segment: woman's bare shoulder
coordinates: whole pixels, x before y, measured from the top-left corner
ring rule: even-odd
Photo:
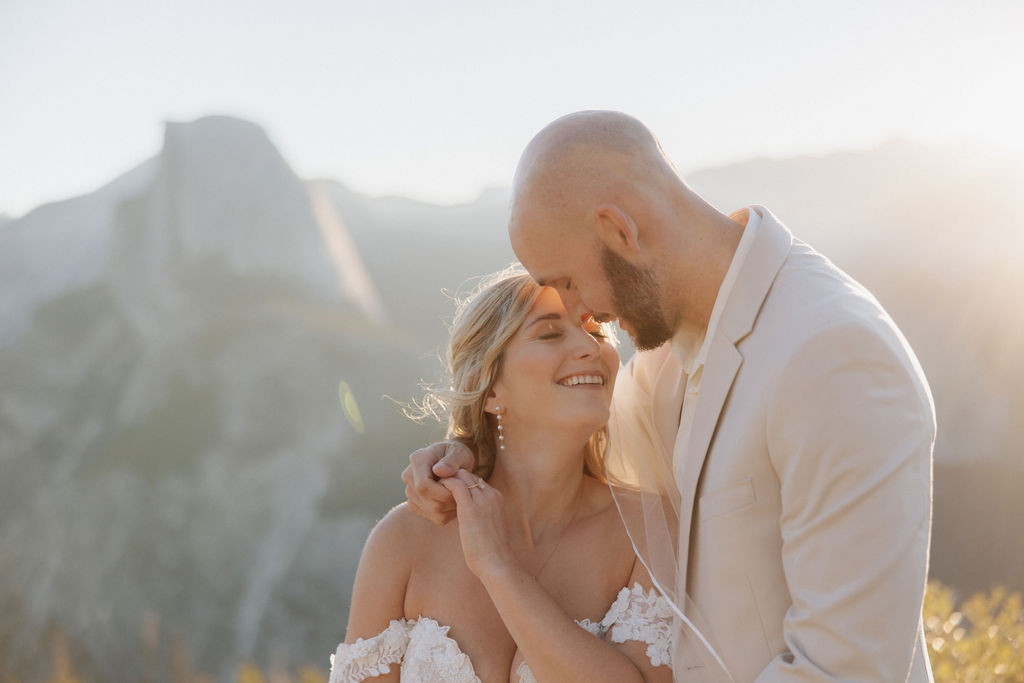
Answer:
[[[439,533],[441,528],[417,514],[410,507],[406,501],[395,506],[382,518],[378,521],[371,533],[370,537],[373,542],[400,549],[405,553],[413,551],[425,541],[429,541],[431,537]]]
[[[419,540],[423,535],[420,522],[430,525],[426,520],[420,520],[404,503],[392,509],[377,522],[365,543],[354,582],[346,642],[352,643],[358,638],[368,638],[383,632],[392,620],[402,618],[404,614],[404,602],[408,584],[423,548]]]

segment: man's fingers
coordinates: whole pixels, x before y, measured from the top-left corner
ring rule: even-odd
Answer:
[[[443,457],[432,467],[432,472],[439,477],[447,477],[454,476],[460,469],[469,470],[473,470],[475,463],[475,458],[471,450],[463,443],[456,441],[448,441],[445,450]]]
[[[450,492],[438,482],[433,480],[420,481],[415,487],[407,487],[406,493],[408,498],[415,501],[422,509],[440,512],[455,506]]]
[[[444,452],[441,444],[436,444],[430,447],[416,451],[410,455],[410,464],[403,473],[403,480],[415,493],[419,497],[443,502],[450,501],[450,494],[438,484],[430,468],[438,461]],[[420,501],[421,506],[427,501]]]
[[[414,484],[413,470],[413,466],[411,464],[402,471],[401,475],[401,479],[406,485],[407,489],[407,493]]]
[[[454,499],[449,495],[449,499],[447,504],[441,504],[432,501],[429,506],[425,507],[420,505],[416,502],[414,497],[410,498],[407,490],[408,508],[420,516],[433,522],[439,525],[443,525],[455,518],[456,506]]]
[[[425,518],[431,517],[425,513],[425,511],[412,501],[408,501],[407,504],[408,508],[418,515]]]
[[[446,442],[439,442],[413,452],[409,457],[410,464],[406,470],[410,470],[410,475],[415,483],[422,479],[432,479],[431,469],[444,455],[446,451]]]
[[[433,468],[444,458],[453,442],[440,442],[413,452],[409,457],[409,464],[403,471],[401,477],[406,486],[406,496],[413,511],[436,524],[444,525],[456,517],[456,504],[451,492],[437,481],[439,475],[434,473]],[[457,463],[467,457],[465,454],[453,455],[453,461]],[[473,459],[472,452],[465,446],[457,444],[468,453],[468,458]],[[448,474],[442,476],[452,476],[458,468],[458,466]],[[448,467],[442,467],[441,472],[445,471]]]
[[[439,526],[443,526],[456,519],[457,517],[457,510],[454,506],[451,511],[446,511],[443,515],[438,518],[434,520]]]
[[[455,502],[450,492],[436,481],[430,480],[419,486],[413,486],[406,483],[405,493],[411,509],[421,516],[438,525],[444,525],[455,518]]]

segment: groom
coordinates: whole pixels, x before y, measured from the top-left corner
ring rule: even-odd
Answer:
[[[571,316],[617,319],[639,350],[618,375],[613,410],[633,442],[621,444],[626,453],[658,448],[670,459],[682,503],[677,580],[702,613],[725,664],[736,681],[930,681],[921,621],[929,548],[934,410],[922,370],[900,331],[869,292],[792,234],[766,208],[754,205],[726,217],[685,185],[648,129],[637,120],[616,112],[579,112],[554,121],[529,142],[515,174],[509,232],[515,254],[538,282],[558,289]],[[403,476],[411,506],[440,524],[453,517],[454,503],[434,478],[474,466],[469,449],[437,445],[413,453]]]

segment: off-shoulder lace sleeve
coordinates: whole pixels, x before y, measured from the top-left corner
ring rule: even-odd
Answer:
[[[622,588],[613,604],[601,622],[602,630],[607,632],[612,642],[621,643],[631,640],[647,643],[646,653],[653,666],[672,666],[672,630],[673,616],[671,608],[667,601],[653,588],[645,593],[640,583],[635,583],[631,588]]]
[[[368,678],[389,673],[391,664],[400,663],[404,655],[409,642],[409,625],[403,620],[392,620],[387,629],[377,635],[367,639],[360,639],[350,644],[343,643],[339,645],[335,654],[330,656],[331,668],[329,683],[356,683]]]
[[[598,638],[621,644],[629,640],[647,643],[646,654],[653,666],[671,666],[673,612],[667,601],[652,588],[647,594],[639,583],[634,583],[632,588],[623,587],[601,622],[594,622],[589,619],[576,620],[576,624]],[[516,669],[520,683],[537,683],[528,664],[524,659]]]

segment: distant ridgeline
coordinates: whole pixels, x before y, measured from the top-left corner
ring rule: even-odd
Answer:
[[[91,194],[40,207],[22,218],[0,221],[0,673],[30,681],[49,674],[51,634],[65,633],[77,674],[101,680],[143,679],[142,635],[153,630],[180,641],[198,669],[229,677],[239,661],[309,663],[324,660],[344,634],[351,580],[365,535],[375,519],[404,495],[398,476],[411,450],[442,435],[441,425],[417,425],[402,417],[395,402],[416,398],[420,381],[437,379],[452,304],[446,293],[513,260],[506,236],[507,194],[491,190],[469,205],[435,206],[398,198],[369,198],[328,180],[300,180],[258,126],[223,116],[167,126],[163,151]],[[961,590],[987,589],[994,581],[1024,589],[1024,546],[1017,541],[1022,510],[1024,423],[1024,316],[1019,305],[1024,279],[1011,262],[1021,253],[1024,222],[1016,189],[1024,185],[1021,169],[895,142],[873,151],[743,164],[690,175],[690,182],[724,211],[759,202],[874,291],[906,333],[932,383],[939,415],[932,575]]]

